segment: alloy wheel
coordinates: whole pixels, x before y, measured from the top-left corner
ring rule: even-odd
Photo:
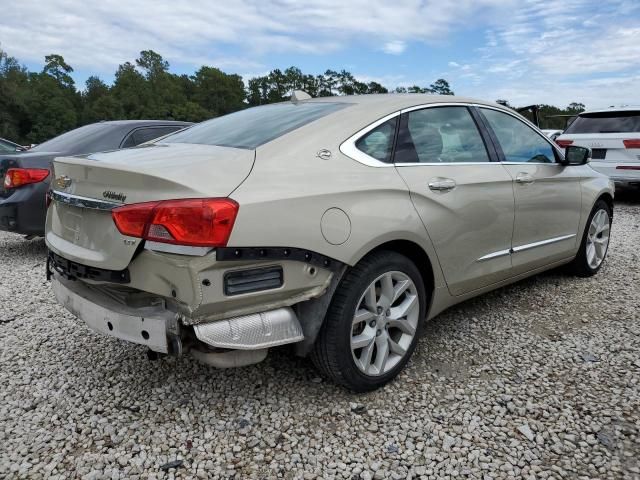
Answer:
[[[366,375],[373,376],[383,375],[400,362],[408,352],[418,327],[420,308],[417,288],[409,276],[399,271],[390,271],[379,276],[366,288],[358,303],[353,317],[351,339],[351,348],[354,361],[359,370]]]
[[[598,268],[604,259],[607,251],[610,234],[610,218],[608,213],[605,209],[600,209],[595,213],[593,217],[587,233],[586,246],[586,256],[587,262],[590,268],[594,269]]]

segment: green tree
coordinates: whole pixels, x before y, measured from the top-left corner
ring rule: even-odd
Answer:
[[[444,79],[439,79],[429,86],[432,93],[440,95],[454,95],[454,93],[451,89],[449,83]]]
[[[109,86],[96,76],[90,76],[85,83],[85,89],[82,95],[82,101],[83,105],[81,119],[82,124],[92,123],[103,120],[114,120],[122,117],[123,113],[121,107],[113,95]]]
[[[45,56],[45,65],[42,73],[52,76],[62,86],[71,89],[75,88],[75,83],[70,74],[73,72],[73,68],[65,62],[63,56],[57,54],[53,54]]]
[[[244,84],[241,77],[237,75],[229,75],[216,68],[210,67],[201,67],[196,73],[193,78],[194,89],[193,100],[206,111],[210,112],[210,116],[214,116],[223,115],[244,108],[245,93]]]
[[[124,118],[129,119],[140,119],[144,117],[146,105],[150,102],[150,98],[152,94],[148,83],[143,75],[137,71],[134,65],[129,62],[126,62],[119,66],[115,76],[115,80],[112,89],[112,93],[123,114]]]
[[[16,58],[8,56],[7,53],[0,49],[0,137],[5,137],[18,142],[26,142],[23,132],[27,131],[32,127],[25,106],[25,100],[28,96],[28,73],[25,67],[21,66]]]

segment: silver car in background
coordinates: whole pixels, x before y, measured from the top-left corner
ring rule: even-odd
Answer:
[[[263,360],[270,348],[291,343],[297,355],[310,355],[321,374],[355,391],[373,390],[394,378],[409,361],[425,322],[456,303],[549,269],[568,264],[577,275],[595,275],[607,254],[613,209],[613,184],[588,165],[589,149],[573,146],[564,151],[514,111],[493,103],[459,97],[423,95],[373,95],[314,99],[297,92],[290,102],[251,108],[205,122],[142,147],[81,157],[56,158],[47,221],[48,270],[56,296],[63,305],[98,332],[147,346],[154,352],[177,355],[188,353],[217,367],[240,366]]]

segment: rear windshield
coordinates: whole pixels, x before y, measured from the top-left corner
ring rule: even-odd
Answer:
[[[640,132],[640,111],[621,111],[617,112],[607,112],[584,114],[577,117],[564,133],[569,134],[594,133],[619,133]]]
[[[215,118],[169,136],[162,139],[160,143],[185,143],[213,145],[249,149],[254,149],[291,131],[345,107],[347,103],[280,103],[251,108]]]
[[[94,123],[70,131],[53,138],[30,149],[30,151],[43,152],[58,152],[70,154],[75,154],[90,153],[99,151],[110,150],[118,148],[122,138],[114,134],[115,127],[111,124],[105,123]]]

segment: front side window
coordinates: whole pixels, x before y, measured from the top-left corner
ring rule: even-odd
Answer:
[[[356,141],[355,145],[357,149],[374,158],[379,161],[387,163],[391,162],[391,158],[396,127],[397,117],[394,117],[378,126]]]
[[[489,162],[490,159],[479,131],[468,109],[462,105],[451,107],[435,107],[412,111],[402,115],[394,162],[399,163],[449,163],[472,162]]]
[[[506,162],[529,163],[555,163],[556,159],[553,147],[543,137],[530,127],[521,121],[508,114],[498,111],[489,109],[481,108],[481,110],[495,134],[501,146]]]
[[[346,102],[304,102],[296,103],[284,102],[277,104],[273,104],[250,108],[226,115],[195,125],[188,129],[178,132],[161,140],[162,143],[183,143],[213,145],[249,149],[254,149],[261,145],[269,142],[293,130],[301,127],[350,105]]]

